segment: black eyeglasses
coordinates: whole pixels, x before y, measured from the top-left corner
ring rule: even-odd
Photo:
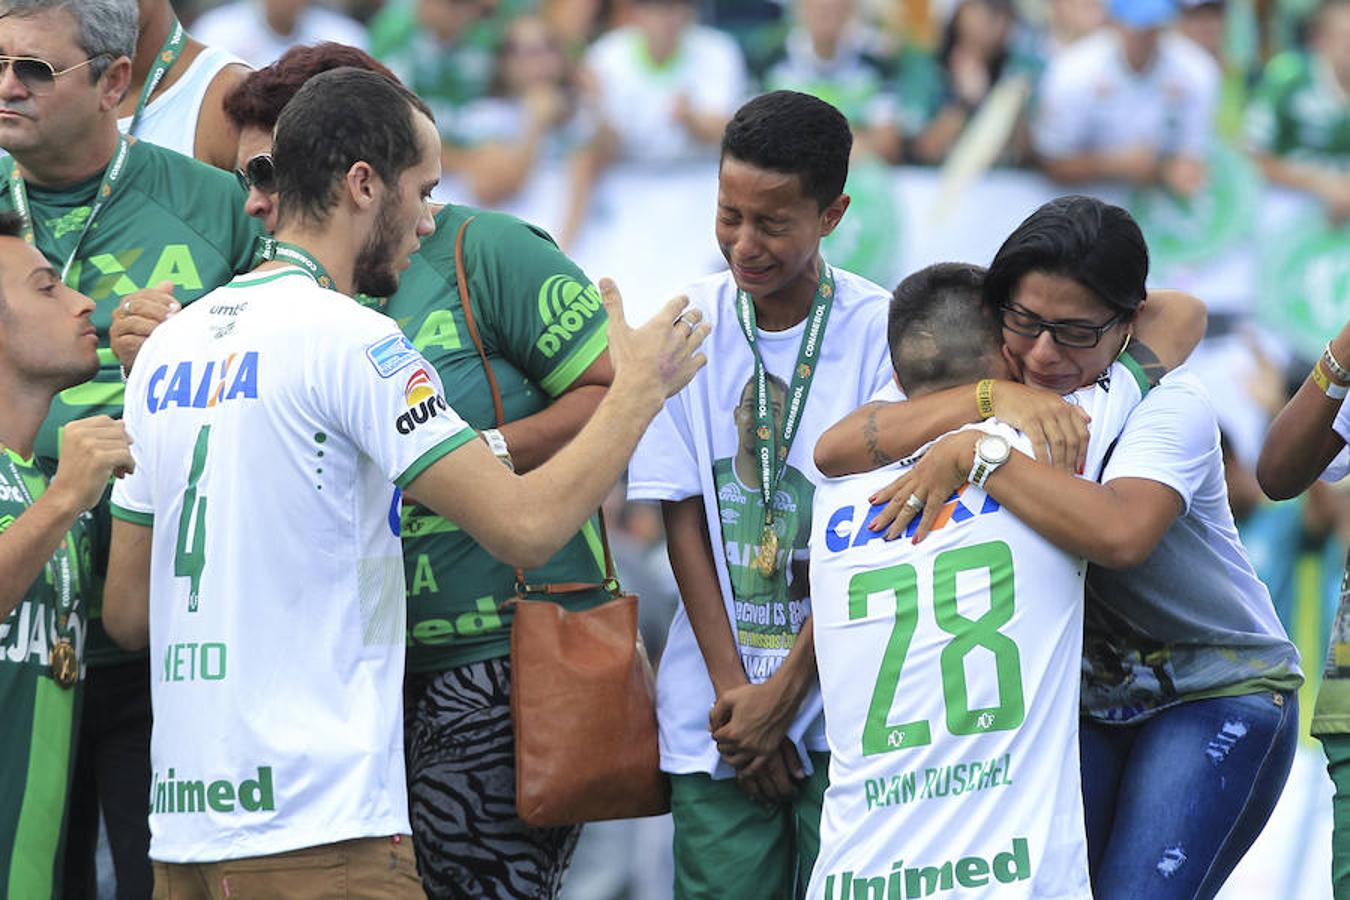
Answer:
[[[48,61],[35,57],[0,55],[0,79],[11,65],[15,76],[23,84],[28,91],[36,95],[44,95],[51,92],[54,88],[56,78],[89,65],[98,60],[112,55],[107,53],[100,53],[90,57],[81,62],[58,71]]]
[[[263,153],[250,158],[245,164],[243,168],[235,168],[235,174],[244,190],[248,191],[255,187],[261,191],[268,193],[275,190],[275,169],[273,159],[269,153]]]
[[[1062,346],[1073,348],[1091,348],[1097,346],[1103,334],[1119,322],[1121,316],[1117,315],[1098,326],[1078,323],[1049,321],[1012,305],[1003,305],[1001,309],[1001,320],[1003,327],[1016,334],[1027,337],[1037,337],[1046,330],[1050,331],[1053,341]]]

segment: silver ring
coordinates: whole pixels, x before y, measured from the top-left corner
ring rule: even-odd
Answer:
[[[696,328],[695,322],[688,313],[679,315],[673,324],[683,324],[687,326],[692,333]]]
[[[916,494],[911,494],[908,499],[904,502],[905,507],[916,513],[921,511],[924,507],[924,501]]]
[[[127,299],[122,306],[122,311],[126,314],[130,315],[130,310],[131,300]]]

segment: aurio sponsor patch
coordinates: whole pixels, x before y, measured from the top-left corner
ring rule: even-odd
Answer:
[[[411,434],[420,425],[449,408],[442,396],[436,392],[436,387],[425,368],[419,367],[409,376],[404,389],[404,399],[408,410],[399,415],[395,422],[398,433],[406,435]]]
[[[423,359],[405,335],[400,333],[390,335],[366,347],[366,355],[380,377],[388,378],[407,366]]]

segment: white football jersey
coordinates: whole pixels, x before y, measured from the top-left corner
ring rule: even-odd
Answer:
[[[918,546],[905,537],[889,543],[865,526],[878,511],[867,499],[905,471],[905,461],[881,470],[824,482],[817,488],[810,555],[815,641],[831,761],[821,825],[821,847],[807,895],[814,900],[902,900],[933,895],[966,898],[1090,898],[1078,757],[1078,712],[1085,562],[1049,544],[979,488],[966,484],[944,507],[934,531]],[[1093,387],[1072,396],[1093,415],[1087,472],[1100,471],[1103,456],[1143,393],[1140,381],[1117,365],[1109,391]],[[1030,441],[1007,426],[992,421],[975,427],[1004,434],[1018,451],[1031,454]]]
[[[152,859],[179,864],[257,856],[354,838],[408,832],[401,723],[405,628],[404,576],[398,532],[399,491],[432,463],[476,436],[444,402],[435,372],[410,345],[392,320],[316,284],[297,267],[243,275],[167,320],[144,345],[127,386],[125,418],[138,468],[113,491],[114,516],[153,527],[150,596],[150,648],[154,715],[150,812]]]

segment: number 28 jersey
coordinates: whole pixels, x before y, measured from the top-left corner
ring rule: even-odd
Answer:
[[[948,894],[955,897],[1089,897],[1077,746],[1078,676],[1081,647],[1084,562],[1052,546],[978,488],[969,485],[947,504],[933,533],[917,546],[905,537],[889,543],[865,526],[875,513],[866,499],[901,473],[890,467],[818,486],[811,561],[815,639],[831,756],[830,781],[821,822],[821,847],[808,894],[814,900],[887,900]]]
[[[976,486],[966,485],[946,503],[933,532],[916,546],[906,536],[889,543],[865,526],[878,512],[867,499],[905,471],[905,461],[883,469],[823,483],[816,488],[810,560],[816,652],[831,760],[821,824],[821,847],[807,894],[813,900],[907,900],[914,897],[991,898],[1090,898],[1077,739],[1085,561],[1055,547]],[[1092,413],[1086,472],[1095,474],[1147,387],[1136,368],[1116,363],[1098,384],[1066,398]],[[1007,436],[1017,452],[1031,452],[1027,438],[994,420],[977,427]]]

